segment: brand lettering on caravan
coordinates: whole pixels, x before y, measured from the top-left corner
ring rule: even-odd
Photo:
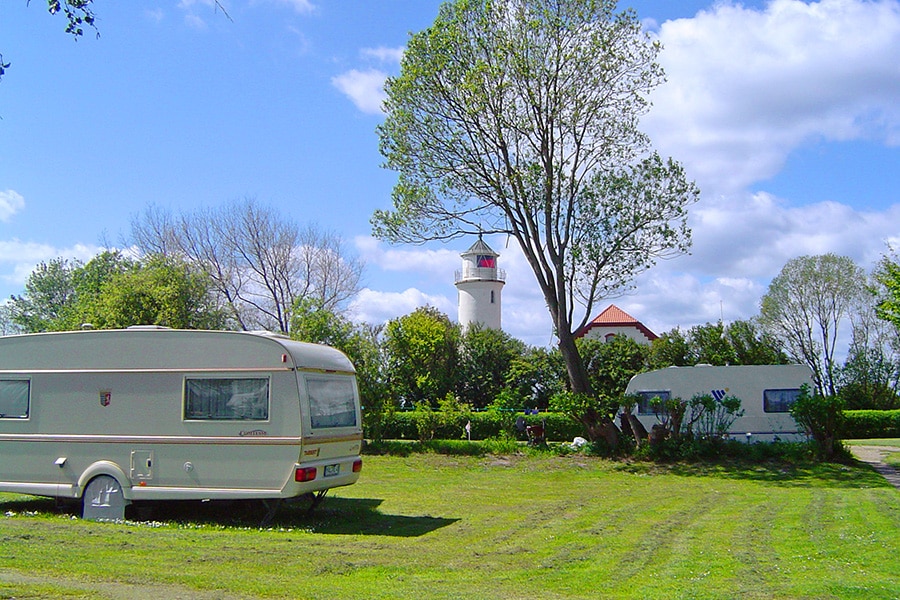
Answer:
[[[244,430],[239,433],[239,436],[243,437],[252,436],[268,436],[267,431],[260,429],[256,429],[254,430]]]

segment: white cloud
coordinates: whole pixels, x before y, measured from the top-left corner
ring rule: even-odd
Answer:
[[[166,15],[163,10],[159,8],[155,9],[149,9],[144,11],[144,16],[149,20],[157,24],[161,23]]]
[[[390,48],[381,46],[383,47],[371,48],[363,48],[360,52],[361,56],[365,58],[373,58],[381,62],[399,64],[402,58],[405,48],[401,47]]]
[[[273,4],[290,7],[298,14],[309,14],[316,11],[316,5],[309,0],[256,0],[250,4]]]
[[[354,244],[358,252],[367,265],[376,267],[384,271],[389,271],[411,273],[427,278],[448,279],[452,285],[454,271],[461,267],[460,253],[467,248],[456,250],[445,247],[434,248],[417,246],[393,247],[370,236],[357,236],[354,240]]]
[[[416,308],[424,306],[432,306],[442,311],[454,320],[456,316],[456,301],[439,294],[429,294],[414,288],[409,288],[401,292],[388,292],[376,291],[365,287],[350,305],[349,310],[355,321],[376,324],[383,323],[391,319],[413,312]]]
[[[866,139],[887,144],[900,142],[900,72],[896,67],[896,58],[900,53],[900,4],[895,0],[876,2],[832,0],[810,3],[793,0],[774,0],[763,10],[748,9],[738,4],[720,3],[690,19],[679,19],[661,24],[658,35],[665,48],[659,57],[669,80],[653,94],[654,108],[644,124],[659,148],[683,161],[704,190],[728,194],[778,173],[790,151],[807,141]]]
[[[382,114],[382,104],[386,97],[384,90],[384,83],[388,74],[376,69],[371,69],[364,71],[353,69],[332,78],[331,82],[335,87],[351,99],[358,109],[367,114],[377,115]]]
[[[5,222],[9,222],[13,215],[19,212],[24,208],[25,204],[23,196],[14,190],[7,190],[5,191],[0,191],[0,221]]]
[[[332,84],[343,93],[351,99],[358,109],[367,114],[379,115],[383,114],[382,105],[386,97],[384,90],[384,84],[388,75],[384,71],[374,68],[364,70],[352,69],[332,78]],[[364,48],[360,50],[360,55],[365,59],[373,59],[381,63],[386,63],[393,67],[399,64],[404,51],[402,47],[391,48],[382,46],[374,48]]]
[[[190,13],[184,16],[184,21],[187,26],[193,29],[200,31],[204,31],[208,27],[206,23],[202,18],[195,14]]]
[[[23,289],[28,277],[39,263],[47,262],[56,258],[75,259],[85,263],[102,250],[100,247],[82,244],[77,244],[68,248],[58,248],[49,244],[30,242],[23,242],[17,239],[0,240],[0,263],[3,267],[0,278],[4,286],[19,289]]]

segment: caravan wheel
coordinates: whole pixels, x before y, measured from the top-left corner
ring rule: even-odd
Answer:
[[[126,502],[122,488],[118,481],[113,477],[105,475],[100,475],[91,480],[86,487],[82,499],[83,506],[82,515],[84,519],[98,521],[120,521],[124,520]]]

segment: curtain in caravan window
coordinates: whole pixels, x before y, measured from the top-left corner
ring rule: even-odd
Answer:
[[[780,412],[784,413],[790,411],[790,406],[796,401],[800,394],[800,389],[769,389],[763,391],[763,398],[764,412],[768,413],[773,412]]]
[[[185,382],[185,419],[194,420],[259,420],[263,421],[268,419],[269,390],[269,379],[239,379],[187,378]]]
[[[29,381],[25,380],[2,380],[0,383],[0,418],[27,418],[29,411]]]
[[[353,382],[350,377],[307,377],[307,388],[310,406],[311,427],[318,428],[350,427],[357,425],[356,414],[356,406]]]

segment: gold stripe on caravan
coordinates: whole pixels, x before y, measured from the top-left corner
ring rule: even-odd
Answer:
[[[303,443],[307,445],[314,444],[322,444],[343,442],[358,441],[363,439],[362,433],[356,433],[352,434],[349,434],[337,436],[319,437],[312,435],[302,438]]]
[[[297,437],[237,436],[168,436],[112,435],[60,434],[0,434],[0,441],[34,442],[73,443],[105,443],[128,444],[173,444],[196,445],[286,445],[297,446],[303,442],[303,438]]]

